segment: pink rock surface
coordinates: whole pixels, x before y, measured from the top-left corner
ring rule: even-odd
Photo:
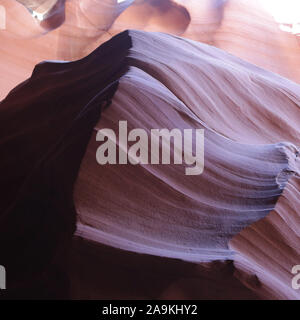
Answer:
[[[206,299],[300,299],[299,291],[292,288],[292,267],[300,263],[299,234],[299,137],[300,106],[299,37],[280,30],[270,13],[264,11],[258,1],[186,1],[182,0],[106,1],[15,1],[3,0],[7,15],[7,29],[0,31],[0,71],[0,97],[1,159],[0,246],[1,258],[11,271],[12,298],[22,296],[30,286],[30,297]],[[141,128],[149,132],[153,128],[205,129],[205,170],[201,176],[185,176],[185,165],[98,165],[95,155],[100,143],[96,141],[96,133],[105,127],[118,131],[118,120],[127,120],[129,129]],[[129,28],[141,29],[135,30],[118,33]],[[38,279],[38,285],[32,283],[32,279]],[[57,61],[36,63],[51,59]]]

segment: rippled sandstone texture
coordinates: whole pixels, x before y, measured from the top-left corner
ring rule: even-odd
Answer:
[[[299,162],[298,157],[300,88],[296,83],[246,62],[212,46],[166,34],[128,31],[118,35],[82,60],[68,63],[44,62],[35,67],[32,77],[13,90],[1,104],[1,177],[0,188],[2,193],[0,235],[1,264],[8,266],[10,272],[9,285],[15,289],[8,293],[14,296],[29,295],[41,297],[103,298],[107,297],[156,298],[270,298],[299,299],[299,292],[291,288],[291,267],[299,262]],[[117,128],[118,121],[126,119],[130,128],[205,128],[205,172],[199,176],[184,176],[184,166],[98,165],[95,156],[97,145],[94,134],[101,128]],[[126,282],[131,280],[130,293]],[[39,286],[31,279],[38,279]]]

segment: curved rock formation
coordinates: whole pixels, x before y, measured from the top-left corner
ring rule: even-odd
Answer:
[[[210,260],[235,258],[231,253],[243,251],[235,244],[249,228],[234,238],[231,247],[239,250],[227,251],[227,240],[254,221],[266,216],[274,206],[288,178],[299,173],[298,148],[289,143],[277,143],[281,141],[289,141],[299,146],[299,86],[285,79],[265,71],[209,46],[160,34],[147,35],[141,32],[131,31],[132,47],[128,52],[130,71],[122,77],[111,106],[103,114],[95,129],[80,170],[75,191],[75,201],[80,223],[76,234],[87,239],[123,249],[198,262]],[[96,132],[104,127],[118,131],[118,120],[128,119],[129,128],[201,128],[205,128],[205,170],[202,176],[184,177],[184,172],[175,166],[117,165],[108,165],[99,168],[95,158],[97,147]],[[300,296],[290,285],[292,262],[285,267],[283,287],[275,287],[277,291],[268,283],[272,289],[271,293],[254,288],[264,297],[296,298]],[[299,256],[297,249],[297,226],[294,241],[284,246],[282,251],[291,253],[290,258],[295,265]],[[261,263],[266,263],[262,271],[247,260],[250,271],[265,280],[270,271],[264,255]],[[254,253],[261,244],[258,237],[252,240]],[[172,64],[166,54],[166,49],[172,51]],[[291,167],[276,167],[282,161]],[[294,219],[299,220],[299,216],[294,212]],[[249,241],[246,236],[240,244]],[[296,187],[293,197],[298,197]],[[270,257],[275,252],[270,248]],[[261,145],[264,143],[276,143],[271,145]],[[252,252],[244,249],[246,255]],[[281,204],[281,199],[274,210]],[[270,239],[275,237],[270,232]]]
[[[299,261],[299,215],[297,208],[299,189],[299,130],[297,126],[300,116],[300,88],[296,83],[246,62],[212,46],[161,33],[149,33],[141,31],[126,31],[105,43],[84,59],[69,63],[45,62],[36,66],[31,77],[14,89],[0,105],[1,152],[4,156],[0,160],[1,179],[0,264],[6,265],[10,271],[9,285],[13,289],[7,294],[18,295],[29,287],[32,297],[62,296],[68,294],[66,274],[72,275],[71,286],[76,294],[82,280],[78,274],[81,267],[87,270],[93,265],[94,275],[101,266],[98,251],[114,263],[119,259],[133,270],[149,263],[160,271],[174,268],[174,274],[147,292],[140,289],[135,297],[254,298],[274,298],[299,299],[299,292],[292,288],[290,268]],[[205,141],[205,167],[202,175],[185,175],[186,165],[121,165],[99,165],[96,160],[96,152],[100,144],[96,139],[97,132],[104,128],[118,130],[118,120],[127,120],[129,130],[140,127],[148,132],[154,128],[179,129],[204,129]],[[69,272],[67,268],[76,214],[78,219],[71,260],[77,262]],[[86,286],[81,296],[98,297],[97,289],[86,279],[91,286]],[[211,291],[198,293],[194,283],[211,285]],[[219,295],[214,292],[230,284],[236,291]],[[32,279],[39,279],[39,287],[32,285]],[[58,277],[63,278],[59,287],[54,279]],[[87,260],[80,259],[79,252],[87,256]],[[178,153],[171,143],[171,152]]]

